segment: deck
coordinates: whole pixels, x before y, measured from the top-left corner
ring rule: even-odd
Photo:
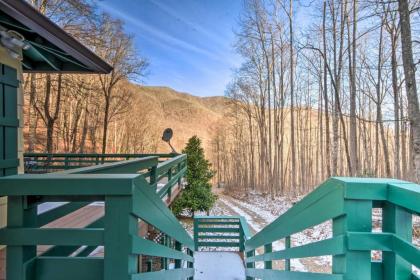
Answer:
[[[412,271],[411,266],[420,267],[420,251],[412,241],[412,214],[419,215],[420,185],[393,179],[352,178],[340,177],[330,178],[270,224],[252,236],[242,216],[194,216],[194,238],[192,238],[167,206],[180,192],[183,177],[187,171],[186,156],[181,155],[159,163],[157,156],[71,170],[53,175],[30,175],[8,176],[0,178],[0,195],[9,197],[8,208],[12,209],[11,226],[0,230],[0,243],[11,246],[8,252],[12,266],[7,272],[9,279],[25,279],[24,272],[41,280],[55,279],[59,274],[62,280],[167,279],[211,279],[234,280],[251,279],[328,279],[332,280],[351,279],[420,279]],[[332,273],[321,273],[296,271],[291,268],[291,260],[317,256],[332,256]],[[330,220],[334,229],[332,237],[298,246],[292,246],[292,236],[325,222]],[[382,208],[382,232],[372,232],[372,216],[374,208]],[[372,250],[383,251],[382,261],[371,262]],[[285,247],[278,251],[272,244],[284,239]],[[58,204],[73,201],[52,210],[47,210],[52,201]],[[284,270],[274,269],[273,262],[284,261]],[[58,246],[44,255],[36,257],[50,248],[41,244]],[[146,221],[151,227],[139,225],[139,221]],[[42,206],[37,211],[31,211],[31,206]],[[4,270],[0,267],[0,279],[4,279]],[[234,249],[238,253],[226,252],[226,248]],[[4,263],[4,250],[0,255]],[[26,253],[26,259],[21,258],[22,253]],[[35,229],[32,221],[37,221]],[[99,258],[86,257],[94,255]]]
[[[79,209],[44,226],[42,228],[83,228],[105,215],[104,214],[104,202],[96,202]],[[156,189],[157,193],[161,193],[161,198],[168,207],[182,191],[182,187],[179,182],[174,184],[169,190],[165,188],[169,182],[168,177],[163,177],[157,182]],[[5,280],[6,268],[5,260],[6,258],[6,248],[0,249],[0,280]],[[38,206],[38,214],[48,211],[56,207],[63,205],[65,203],[43,203]],[[104,253],[103,247],[101,245],[88,256],[94,256],[103,257]],[[50,246],[41,245],[37,247],[37,255],[41,255],[53,246]],[[57,169],[55,169],[39,172],[44,173],[50,171],[57,171]],[[146,232],[139,232],[139,236],[144,236]],[[145,227],[140,227],[144,230]]]
[[[82,208],[70,214],[52,222],[52,223],[46,225],[45,228],[83,228],[89,224],[93,222],[104,215],[104,206],[100,203],[93,203],[93,204]],[[6,267],[5,262],[6,248],[0,250],[0,280],[5,280],[5,275]],[[164,197],[164,201],[166,205],[170,205],[175,199],[181,191],[181,187],[177,186],[172,190],[171,198],[167,197]],[[40,255],[49,249],[52,246],[37,246],[37,254]],[[89,256],[103,256],[103,248],[98,248]],[[45,205],[41,205],[39,211],[45,211],[47,207],[47,209],[51,208],[52,204],[45,203]],[[158,192],[160,189],[158,187]]]
[[[104,215],[104,207],[100,205],[89,205],[78,210],[51,223],[45,226],[45,228],[82,228]],[[0,280],[5,280],[5,253],[6,249],[2,249],[0,252]],[[43,253],[48,250],[51,246],[37,246],[37,254],[39,255]],[[94,252],[94,253],[99,255],[104,252],[99,250]]]

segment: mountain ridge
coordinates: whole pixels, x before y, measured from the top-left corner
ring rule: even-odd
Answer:
[[[169,87],[163,86],[147,86],[130,84],[129,86],[135,97],[134,106],[139,106],[144,110],[150,112],[153,123],[157,130],[163,131],[166,127],[173,128],[174,134],[172,142],[176,150],[180,152],[183,148],[190,137],[197,135],[202,141],[204,150],[208,152],[211,145],[211,141],[215,133],[217,124],[222,120],[227,108],[229,105],[229,98],[222,96],[216,96],[202,97],[184,92],[180,92]],[[158,152],[169,152],[167,144],[160,141],[158,144]]]

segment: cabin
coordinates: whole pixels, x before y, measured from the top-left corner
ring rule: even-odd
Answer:
[[[252,234],[243,216],[198,216],[194,217],[193,234],[188,233],[169,208],[174,199],[182,192],[187,165],[187,156],[178,154],[65,154],[24,153],[22,132],[23,124],[23,73],[77,73],[106,74],[112,72],[112,67],[23,0],[0,0],[0,247],[0,280],[90,280],[203,279],[227,279],[232,271],[240,273],[236,279],[327,279],[335,280],[386,279],[419,279],[412,270],[412,266],[420,267],[420,251],[412,242],[412,217],[420,213],[420,185],[392,179],[348,178],[331,178],[258,233]],[[330,220],[334,229],[330,238],[295,247],[292,243],[292,235]],[[332,256],[332,273],[322,273],[293,271],[290,264],[293,259]],[[382,209],[382,232],[372,232],[372,209]],[[375,250],[382,252],[382,261],[372,261],[370,253]],[[229,262],[227,256],[233,252],[238,256],[239,262]],[[276,261],[284,261],[284,270],[274,266]],[[282,240],[284,248],[272,246]]]
[[[22,136],[23,116],[23,96],[22,91],[23,73],[45,72],[52,73],[96,73],[107,74],[113,69],[104,61],[24,1],[1,0],[0,5],[0,71],[1,100],[4,110],[1,117],[3,120],[0,127],[3,136],[1,140],[1,163],[0,175],[5,176],[19,173],[23,173],[23,140]],[[5,220],[4,212],[6,200],[3,196],[0,201],[2,212],[0,223],[4,226]]]
[[[1,136],[0,143],[1,150],[0,157],[0,176],[7,176],[24,172],[23,145],[23,94],[22,89],[23,73],[99,73],[104,74],[109,73],[112,69],[108,64],[40,13],[25,1],[0,0],[0,102],[2,106],[0,129]],[[7,197],[0,197],[0,228],[6,225]],[[4,269],[4,264],[0,266]]]

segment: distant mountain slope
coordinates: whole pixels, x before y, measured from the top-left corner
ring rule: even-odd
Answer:
[[[162,131],[167,127],[171,127],[174,131],[173,144],[178,151],[181,151],[187,141],[191,136],[196,135],[203,141],[203,145],[206,151],[210,148],[211,140],[215,130],[217,123],[223,119],[223,115],[229,105],[229,100],[225,97],[199,97],[186,93],[179,92],[167,87],[146,86],[132,85],[132,90],[136,97],[136,103],[152,114],[152,117],[158,130]],[[168,152],[170,148],[164,143],[160,143],[158,150],[161,152]]]

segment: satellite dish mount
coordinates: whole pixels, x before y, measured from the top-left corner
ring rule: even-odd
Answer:
[[[172,151],[172,153],[177,154],[176,150],[174,148],[171,144],[170,141],[173,136],[173,130],[170,128],[166,128],[163,133],[162,138],[163,141],[167,142],[170,147]]]

